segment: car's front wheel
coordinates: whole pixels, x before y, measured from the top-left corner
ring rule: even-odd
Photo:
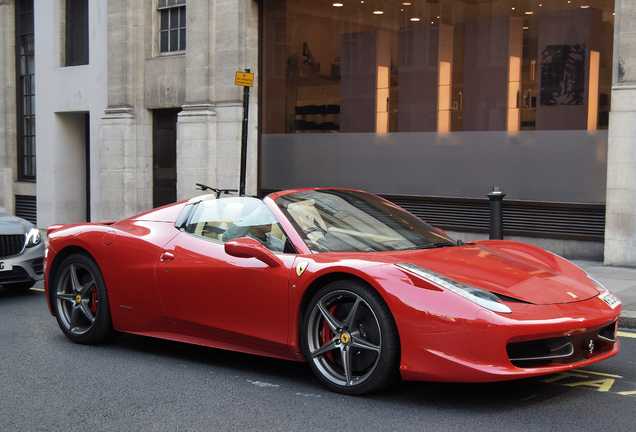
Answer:
[[[389,308],[377,292],[361,281],[350,280],[334,281],[325,286],[313,297],[305,314],[301,335],[301,343],[304,355],[317,377],[330,389],[343,394],[356,395],[368,393],[387,386],[398,377],[399,357],[399,339],[397,329]]]
[[[111,339],[118,334],[113,329],[109,306],[108,295],[102,274],[98,266],[92,258],[82,253],[76,253],[65,258],[61,264],[53,280],[53,286],[51,287],[52,307],[60,327],[67,337],[77,343],[89,344],[103,342]]]

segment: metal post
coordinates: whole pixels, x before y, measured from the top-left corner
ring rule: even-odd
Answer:
[[[242,130],[241,153],[240,183],[239,194],[241,196],[245,195],[246,183],[246,171],[247,149],[248,127],[249,98],[249,86],[244,86],[243,99],[243,115]],[[245,72],[249,73],[251,69],[245,69]]]
[[[492,192],[488,193],[487,195],[490,200],[490,216],[489,239],[503,239],[503,227],[502,204],[502,200],[505,196],[505,194],[501,192],[499,187],[494,186]]]

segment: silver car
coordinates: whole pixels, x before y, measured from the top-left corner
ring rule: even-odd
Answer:
[[[43,278],[43,272],[44,242],[38,229],[29,221],[4,213],[0,212],[0,284],[5,290],[16,291],[29,290],[35,283]]]

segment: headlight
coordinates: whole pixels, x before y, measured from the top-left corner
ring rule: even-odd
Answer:
[[[417,275],[429,281],[461,296],[480,306],[495,312],[506,313],[512,313],[511,309],[507,306],[494,294],[488,291],[465,284],[411,263],[401,263],[396,265]]]
[[[41,237],[39,229],[34,227],[30,229],[26,236],[25,245],[27,247],[33,247],[37,245],[42,242],[42,237]]]

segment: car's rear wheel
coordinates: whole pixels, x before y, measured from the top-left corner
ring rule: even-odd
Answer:
[[[61,264],[54,278],[50,295],[52,296],[51,303],[59,325],[62,330],[68,338],[77,343],[89,344],[103,342],[111,339],[118,335],[113,329],[109,306],[107,290],[99,267],[92,258],[82,253],[76,253],[65,258]]]
[[[301,343],[304,355],[317,377],[331,390],[344,394],[355,395],[368,393],[387,386],[398,377],[399,355],[399,339],[396,325],[388,307],[379,294],[363,282],[352,280],[334,281],[322,288],[312,299],[305,314],[301,335]]]

